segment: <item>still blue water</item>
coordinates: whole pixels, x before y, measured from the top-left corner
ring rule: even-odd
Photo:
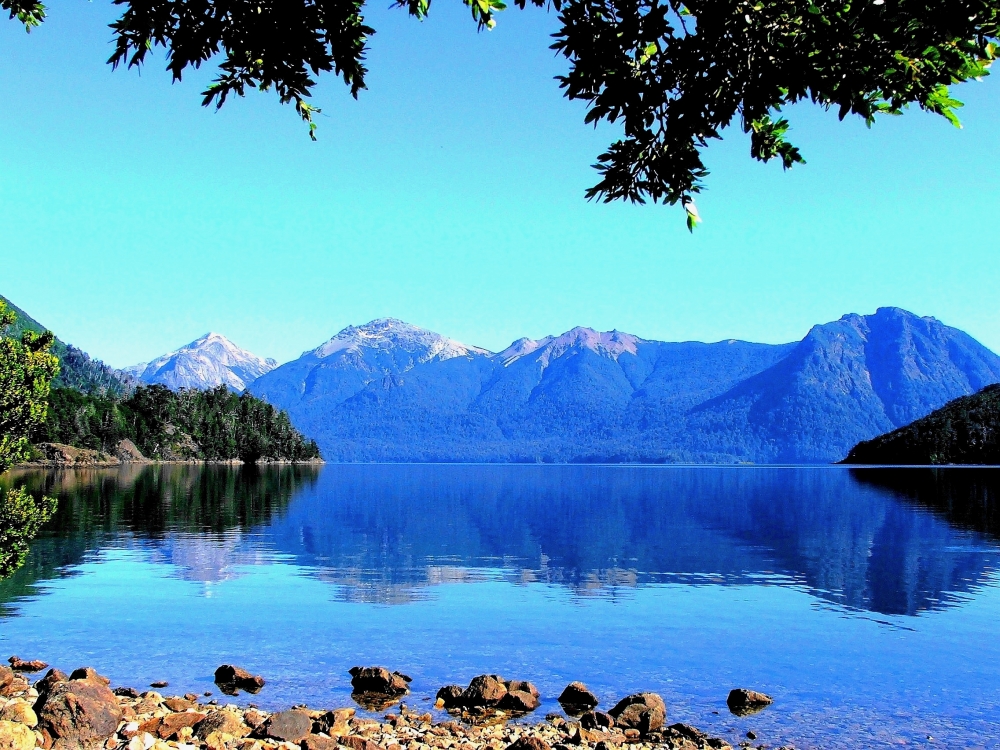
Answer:
[[[13,475],[12,480],[59,497],[59,514],[33,546],[26,567],[0,586],[0,650],[69,669],[90,664],[117,683],[142,687],[155,680],[169,680],[168,693],[211,690],[214,667],[232,661],[266,677],[262,694],[238,699],[267,707],[350,705],[349,667],[379,663],[414,677],[410,706],[424,707],[439,686],[489,671],[536,682],[546,700],[536,717],[559,708],[554,698],[569,680],[584,680],[608,705],[630,691],[655,690],[665,696],[671,721],[685,721],[737,743],[750,728],[770,747],[1000,747],[1000,503],[1000,470],[920,469],[334,465],[258,469],[170,466]],[[740,719],[727,712],[724,698],[732,687],[750,687],[775,696],[773,707]]]

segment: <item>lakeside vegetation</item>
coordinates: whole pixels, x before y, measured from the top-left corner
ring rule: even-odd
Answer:
[[[1000,465],[1000,384],[987,386],[975,394],[955,399],[928,415],[896,430],[856,445],[843,462],[847,464],[879,464],[924,465],[959,464]]]
[[[32,443],[53,442],[110,453],[124,440],[131,440],[145,457],[162,460],[201,460],[216,461],[239,460],[250,463],[262,460],[306,461],[321,457],[316,442],[306,439],[291,425],[287,413],[247,393],[240,395],[223,386],[204,391],[186,389],[175,392],[161,385],[139,386],[125,397],[112,394],[86,394],[70,388],[53,388],[46,417],[32,435]]]

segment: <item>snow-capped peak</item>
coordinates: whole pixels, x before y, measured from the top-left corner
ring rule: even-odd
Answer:
[[[206,389],[224,385],[241,392],[257,378],[277,367],[275,359],[264,359],[237,346],[221,334],[210,332],[188,344],[145,364],[135,365],[124,370],[143,383],[164,385],[175,390],[182,388]]]
[[[348,326],[311,353],[318,358],[325,358],[342,351],[359,352],[363,349],[399,349],[417,355],[418,361],[424,362],[436,359],[441,360],[478,355],[489,356],[490,352],[482,348],[466,345],[441,335],[394,318],[379,318],[361,326]]]
[[[523,338],[516,341],[496,357],[507,367],[523,357],[542,350],[540,356],[543,366],[547,366],[551,359],[559,357],[571,348],[585,348],[607,357],[617,360],[620,355],[627,352],[633,354],[637,352],[637,344],[644,340],[633,335],[617,331],[601,332],[585,327],[576,327],[558,336],[548,336],[538,340]]]

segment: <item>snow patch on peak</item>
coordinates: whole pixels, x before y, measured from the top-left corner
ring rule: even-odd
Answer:
[[[188,344],[145,364],[135,365],[124,370],[144,384],[159,384],[175,390],[183,388],[208,389],[224,385],[236,391],[242,391],[260,376],[276,368],[278,363],[273,358],[264,359],[237,346],[223,335],[213,332],[209,332]]]
[[[361,326],[348,326],[322,345],[310,353],[319,358],[325,358],[340,352],[358,353],[365,349],[387,350],[398,349],[417,355],[418,361],[443,360],[477,355],[490,356],[490,351],[478,347],[470,346],[395,318],[379,318]]]
[[[538,340],[521,338],[497,356],[504,366],[509,366],[519,359],[542,349],[540,357],[543,366],[547,366],[551,359],[560,357],[567,351],[574,348],[584,348],[615,360],[624,353],[636,354],[638,344],[644,341],[636,336],[618,331],[600,332],[588,327],[576,327],[558,336],[548,336]]]

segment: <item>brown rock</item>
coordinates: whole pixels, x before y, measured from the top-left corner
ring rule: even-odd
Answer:
[[[436,704],[440,704],[440,707],[447,709],[460,707],[462,704],[462,697],[464,690],[460,685],[449,685],[440,688],[435,697]]]
[[[11,656],[8,661],[11,665],[11,670],[22,672],[38,672],[47,668],[48,664],[39,660],[24,661],[17,656]]]
[[[209,735],[216,732],[227,734],[233,737],[244,737],[249,733],[249,729],[238,715],[231,711],[222,709],[209,712],[205,718],[194,727],[194,736],[206,741]]]
[[[536,687],[530,681],[518,680],[512,680],[504,682],[508,692],[518,691],[527,692],[537,698],[541,695],[540,694]]]
[[[163,701],[163,705],[171,711],[176,712],[181,712],[185,711],[189,708],[193,708],[194,702],[181,698],[174,697],[172,698],[168,698]]]
[[[300,743],[303,750],[338,750],[339,744],[336,739],[328,737],[324,737],[314,734],[310,734]]]
[[[562,705],[574,708],[581,707],[589,709],[598,705],[599,701],[595,694],[588,689],[586,685],[580,682],[571,682],[561,693],[558,700]]]
[[[169,714],[162,718],[157,733],[162,739],[169,739],[178,733],[182,728],[187,727],[193,728],[200,722],[205,719],[207,715],[203,713],[183,711]]]
[[[654,693],[648,692],[630,695],[623,699],[613,708],[608,712],[615,720],[616,726],[626,729],[630,728],[635,729],[644,734],[662,727],[666,718],[666,707],[661,697]]]
[[[134,700],[139,698],[139,692],[135,688],[129,687],[118,687],[113,690],[113,693],[117,696]]]
[[[150,684],[151,688],[158,689],[168,687],[169,683],[166,681],[155,681]]]
[[[313,732],[318,733],[322,732],[331,736],[340,736],[348,733],[350,729],[349,722],[351,718],[355,715],[354,709],[347,708],[326,712],[315,718],[313,722]]]
[[[262,713],[255,709],[250,709],[244,712],[243,717],[244,721],[250,728],[255,729],[261,726],[265,722],[267,717]]]
[[[32,729],[37,726],[38,722],[37,716],[29,703],[24,700],[14,700],[0,711],[0,720],[4,720],[11,721],[25,725]]]
[[[352,677],[352,687],[355,693],[389,695],[393,696],[405,694],[409,691],[409,684],[411,678],[398,672],[391,672],[383,667],[356,667],[349,670]]]
[[[0,695],[6,697],[10,697],[21,694],[28,690],[30,686],[28,681],[19,673],[16,672],[11,682],[4,688],[0,691]]]
[[[223,693],[230,695],[236,695],[240,689],[253,694],[258,694],[265,684],[264,678],[258,675],[256,676],[241,668],[233,665],[221,665],[216,671],[214,677],[215,682]]]
[[[507,747],[507,750],[551,750],[550,745],[540,738],[533,736],[523,736]]]
[[[730,745],[722,739],[710,737],[692,726],[680,723],[675,723],[662,731],[663,740],[676,746],[696,748],[711,748],[715,750],[730,750]]]
[[[110,685],[110,679],[99,674],[97,671],[90,667],[83,667],[75,670],[71,673],[69,679],[72,680],[90,680],[105,684],[105,686]]]
[[[520,712],[529,712],[535,710],[541,704],[538,696],[524,690],[509,690],[503,697],[497,705],[498,708],[509,711]]]
[[[13,682],[15,676],[13,670],[8,667],[0,666],[0,691],[7,689]]]
[[[729,694],[727,698],[727,704],[731,712],[740,716],[758,712],[767,706],[773,703],[773,699],[768,695],[748,689],[734,689]]]
[[[49,681],[45,692],[41,691],[35,707],[40,727],[52,737],[54,750],[78,750],[98,747],[114,734],[122,717],[122,711],[117,698],[108,687],[108,680],[89,668],[75,671],[69,681],[55,681],[56,671],[52,670],[41,682]]]
[[[264,737],[297,744],[312,732],[313,721],[309,713],[303,710],[294,709],[273,714],[260,728],[257,733]]]
[[[596,711],[588,711],[579,718],[582,726],[587,729],[612,729],[615,725],[614,718],[608,713]]]
[[[69,680],[66,674],[57,669],[50,669],[43,677],[33,685],[41,697],[52,689],[55,685]]]
[[[352,735],[339,737],[339,744],[352,750],[381,750],[381,748],[375,743],[362,737]]]
[[[507,693],[507,689],[502,678],[497,675],[481,675],[474,678],[467,689],[462,694],[462,704],[471,707],[479,707],[496,706]]]
[[[36,738],[34,732],[26,725],[5,720],[0,720],[0,750],[33,750],[36,744]]]

